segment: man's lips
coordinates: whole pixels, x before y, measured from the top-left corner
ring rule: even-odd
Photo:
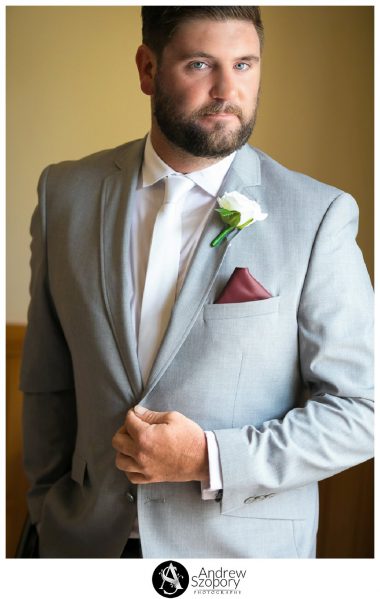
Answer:
[[[218,119],[223,120],[235,119],[239,117],[235,114],[231,113],[214,113],[210,114],[206,114],[199,117],[199,118],[203,119],[212,120]]]
[[[230,118],[238,116],[232,113],[209,113],[211,114],[206,114],[202,116],[204,117],[208,117],[208,118],[212,117],[217,118]]]

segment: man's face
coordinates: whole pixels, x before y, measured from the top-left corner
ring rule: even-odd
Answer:
[[[254,128],[260,80],[260,45],[258,36],[253,24],[247,21],[232,20],[221,22],[200,19],[187,22],[179,26],[172,39],[164,49],[154,80],[153,111],[156,123],[163,134],[169,141],[193,155],[212,158],[226,156],[240,147],[247,141]]]

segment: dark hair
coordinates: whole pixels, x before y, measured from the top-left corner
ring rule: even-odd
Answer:
[[[169,6],[143,6],[141,10],[142,22],[142,33],[143,43],[147,45],[159,58],[165,46],[170,40],[179,24],[188,20],[199,18],[221,21],[233,19],[250,21],[254,26],[260,39],[260,46],[262,49],[264,36],[264,31],[259,7],[251,6]]]

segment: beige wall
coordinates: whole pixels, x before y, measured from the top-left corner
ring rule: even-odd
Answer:
[[[7,7],[7,322],[26,322],[29,273],[29,221],[36,202],[35,188],[40,171],[48,163],[81,156],[144,135],[149,126],[149,103],[139,90],[134,64],[134,52],[140,40],[139,7],[17,7]],[[352,193],[359,203],[361,212],[359,239],[370,273],[373,269],[373,11],[370,7],[264,7],[262,11],[266,32],[262,96],[257,127],[251,142],[290,168],[301,171]]]

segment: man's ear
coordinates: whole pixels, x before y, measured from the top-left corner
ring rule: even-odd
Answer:
[[[157,67],[157,60],[155,55],[149,47],[143,44],[139,46],[136,55],[136,64],[138,69],[141,89],[144,94],[152,96],[154,92],[154,79]]]

